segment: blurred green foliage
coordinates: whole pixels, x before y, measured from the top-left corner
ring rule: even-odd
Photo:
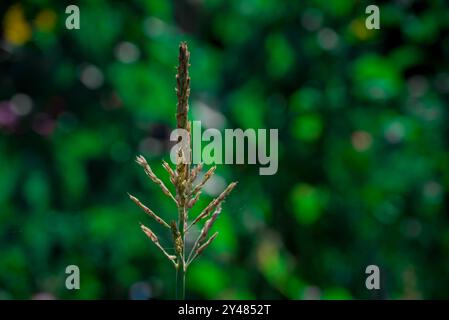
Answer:
[[[215,228],[221,233],[210,249],[193,265],[187,279],[188,298],[287,299],[448,298],[449,272],[449,220],[447,209],[449,170],[447,107],[449,88],[449,6],[444,0],[424,1],[412,0],[376,1],[381,13],[381,30],[365,29],[365,8],[373,1],[321,0],[297,1],[252,0],[152,1],[80,1],[81,30],[65,29],[65,1],[33,0],[1,3],[0,16],[2,34],[0,58],[0,299],[58,298],[69,299],[126,298],[174,298],[174,270],[139,229],[138,222],[152,223],[127,198],[126,191],[133,193],[167,219],[176,212],[174,207],[133,162],[134,155],[145,154],[158,176],[165,176],[159,162],[169,157],[169,134],[175,123],[175,71],[178,42],[186,39],[191,50],[192,114],[206,126],[225,128],[279,128],[279,170],[275,176],[259,176],[257,165],[220,165],[202,200],[203,205],[221,190],[226,181],[240,181],[236,191],[229,199]],[[374,292],[365,288],[365,268],[372,263],[381,268],[382,289]],[[81,270],[81,290],[70,291],[65,288],[65,267],[75,263]],[[169,234],[162,233],[162,245],[169,244]]]

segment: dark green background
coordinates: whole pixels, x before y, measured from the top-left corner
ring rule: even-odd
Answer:
[[[169,160],[169,133],[175,125],[175,72],[179,41],[187,40],[191,53],[191,118],[219,128],[279,128],[279,170],[275,176],[258,176],[258,165],[220,165],[201,202],[203,206],[228,182],[238,180],[240,184],[226,203],[215,228],[221,235],[189,271],[186,288],[188,298],[275,299],[358,299],[449,298],[449,220],[447,208],[449,182],[448,121],[447,107],[449,88],[449,6],[444,0],[352,1],[203,0],[181,1],[80,1],[81,30],[66,30],[64,1],[31,1],[1,2],[0,15],[2,34],[0,57],[0,299],[60,298],[69,299],[132,298],[174,298],[174,269],[139,229],[139,221],[162,231],[126,197],[129,191],[168,220],[176,215],[174,206],[134,163],[135,154],[144,154],[156,172],[168,182],[160,164],[162,159]],[[71,292],[65,288],[65,267],[75,263],[81,270],[81,290]],[[365,289],[365,268],[372,263],[381,269],[381,291]],[[380,5],[381,30],[365,29],[365,7],[370,4]],[[161,240],[170,252],[170,234],[161,234]],[[32,109],[27,108],[26,95],[32,100]]]

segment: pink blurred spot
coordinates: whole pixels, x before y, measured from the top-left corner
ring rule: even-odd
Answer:
[[[55,121],[46,114],[41,113],[35,116],[32,126],[34,131],[39,134],[45,136],[51,135],[53,133],[55,126]]]
[[[14,126],[17,120],[17,118],[16,114],[12,111],[13,109],[11,103],[8,101],[3,101],[1,102],[0,103],[0,125],[6,127],[10,127]]]
[[[111,110],[121,108],[123,104],[122,101],[121,97],[116,92],[112,92],[110,95],[104,96],[102,98],[102,104],[103,108],[107,110]]]
[[[360,152],[365,151],[370,148],[370,147],[372,143],[372,137],[368,132],[364,131],[354,131],[351,137],[352,144],[355,149]]]
[[[50,293],[44,292],[34,294],[31,298],[33,300],[56,300],[56,297]]]

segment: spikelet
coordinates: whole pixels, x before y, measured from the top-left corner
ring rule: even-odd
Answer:
[[[188,100],[190,93],[190,80],[189,73],[188,69],[190,65],[189,62],[190,54],[187,48],[187,44],[185,42],[181,42],[179,49],[179,65],[177,70],[178,72],[176,76],[177,84],[176,92],[178,100],[177,109],[177,113],[176,115],[178,128],[188,129]]]
[[[136,157],[136,161],[139,165],[143,167],[145,172],[147,175],[152,181],[160,186],[164,194],[165,194],[171,198],[176,204],[176,200],[174,197],[165,185],[154,173],[144,157],[140,155]]]
[[[171,224],[171,228],[175,246],[175,250],[179,256],[182,256],[183,252],[183,242],[182,238],[175,221],[172,221]]]
[[[202,229],[194,244],[187,260],[187,263],[190,264],[196,256],[196,249],[201,246],[201,242],[203,242],[207,236],[207,235],[209,231],[212,227],[218,216],[221,212],[221,206],[219,205],[216,209],[211,218],[207,220]]]
[[[169,173],[169,177],[172,184],[175,185],[176,185],[176,180],[177,176],[175,172],[173,170],[168,163],[163,160],[162,166],[163,166],[165,170]]]
[[[191,199],[188,203],[188,207],[189,209],[193,207],[198,200],[202,192],[200,191],[198,191],[195,196],[195,197]]]
[[[203,167],[203,163],[200,163],[194,167],[191,171],[190,181],[193,182],[201,171]]]
[[[142,224],[141,223],[141,228],[144,233],[156,244],[157,243],[159,243],[157,236],[147,227]]]
[[[151,240],[163,253],[175,266],[176,268],[176,261],[175,263],[176,257],[176,256],[168,254],[165,250],[160,244],[158,238],[151,229],[150,229],[142,224],[141,223],[141,228],[142,230]]]
[[[203,188],[207,181],[211,178],[214,173],[216,169],[216,166],[213,166],[207,171],[202,180],[197,186],[195,186],[192,192],[193,195],[197,193],[197,192]]]
[[[207,241],[196,250],[196,253],[193,259],[192,258],[192,262],[194,258],[202,253],[210,244],[218,235],[218,232],[215,232]]]
[[[195,224],[202,219],[206,218],[217,206],[223,202],[223,201],[230,193],[235,187],[237,184],[237,182],[233,182],[216,198],[212,201],[209,204],[197,217],[191,224],[189,228],[193,225]]]
[[[144,205],[135,197],[128,193],[129,196],[132,201],[133,201],[149,215],[153,218],[159,223],[165,227],[170,228],[170,226],[161,218],[157,215],[150,209]]]
[[[218,216],[221,212],[221,206],[218,206],[214,213],[212,215],[210,219],[208,219],[204,225],[203,229],[201,231],[198,241],[199,243],[203,241],[206,237],[209,231],[212,227]]]

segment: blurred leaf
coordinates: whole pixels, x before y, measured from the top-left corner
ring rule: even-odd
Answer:
[[[289,43],[287,39],[281,34],[271,34],[266,40],[265,44],[268,56],[267,67],[270,74],[275,77],[281,77],[285,75],[291,68],[293,64],[295,59],[294,52]]]
[[[312,142],[316,140],[320,137],[323,130],[323,124],[321,118],[318,114],[306,114],[297,117],[294,121],[292,125],[292,133],[295,138],[308,142]]]
[[[354,62],[354,77],[353,79],[357,94],[373,99],[383,99],[395,97],[401,88],[401,79],[395,65],[394,65],[387,60],[377,55],[365,55]]]
[[[306,184],[298,184],[293,190],[291,194],[291,199],[293,206],[294,213],[297,220],[300,224],[311,224],[315,222],[322,214],[326,206],[328,197],[326,193],[322,190],[318,189]]]

